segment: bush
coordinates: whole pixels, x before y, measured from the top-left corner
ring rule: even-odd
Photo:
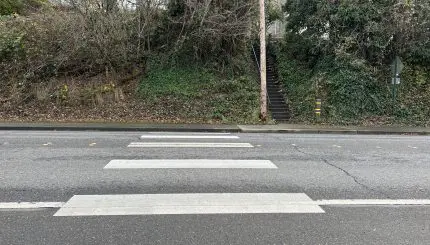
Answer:
[[[316,99],[322,99],[323,105],[322,117],[326,122],[333,123],[357,123],[368,116],[384,115],[387,111],[387,104],[390,99],[386,84],[377,80],[368,65],[363,61],[358,60],[354,62],[345,60],[342,61],[327,57],[314,66],[309,68],[309,63],[300,62],[291,58],[287,58],[287,53],[281,53],[278,58],[279,62],[278,68],[280,73],[280,78],[286,88],[288,100],[291,108],[293,120],[300,121],[310,122],[314,121],[315,116],[314,112]]]
[[[21,12],[24,6],[22,1],[18,0],[0,0],[0,15],[9,15],[15,13]]]
[[[125,82],[137,79],[145,75],[149,76],[141,84],[138,92],[142,99],[142,104],[149,103],[148,108],[154,108],[156,115],[173,117],[184,115],[184,118],[199,118],[207,120],[248,120],[254,122],[258,117],[254,111],[258,106],[258,98],[257,83],[246,75],[250,66],[248,45],[254,25],[255,2],[240,0],[229,0],[213,1],[209,0],[169,1],[169,6],[159,6],[167,1],[151,0],[139,1],[117,0],[82,0],[77,1],[65,0],[65,5],[48,5],[37,11],[0,17],[0,80],[4,86],[0,87],[1,101],[6,101],[11,112],[17,106],[27,106],[38,100],[48,103],[54,102],[73,107],[79,104],[88,105],[93,99],[99,85],[89,85],[82,97],[85,103],[76,103],[77,87],[88,82],[97,80],[98,84],[111,84],[132,91],[134,83],[125,84]],[[130,94],[131,100],[135,99],[134,94]],[[178,4],[177,8],[170,4]]]
[[[62,12],[50,9],[43,13],[31,15],[27,17],[19,16],[5,19],[0,22],[0,67],[4,72],[0,75],[2,79],[8,81],[14,79],[20,80],[24,83],[44,81],[53,76],[66,76],[95,75],[107,70],[112,73],[117,72],[127,71],[144,63],[144,56],[135,37],[134,26],[131,22],[134,20],[134,15],[126,12],[119,12],[108,16],[99,11],[89,12],[85,15],[74,12]]]
[[[191,0],[189,1],[169,1],[167,20],[163,28],[163,33],[168,33],[165,42],[170,45],[173,53],[184,60],[193,60],[202,63],[215,63],[221,70],[224,65],[230,65],[235,57],[249,53],[248,44],[250,43],[252,30],[255,27],[253,22],[256,15],[255,1],[241,0],[227,0],[211,1]]]
[[[306,66],[302,64],[298,61],[293,59],[287,58],[287,54],[285,52],[281,52],[278,56],[278,69],[281,81],[285,87],[287,94],[288,102],[290,107],[292,119],[299,121],[308,121],[312,119],[314,114],[314,106],[316,97],[317,89],[312,79],[312,74],[310,69],[306,69]]]
[[[399,104],[395,112],[396,120],[405,123],[416,125],[423,125],[430,126],[430,70],[428,67],[414,66],[407,66],[402,73],[402,82],[399,88],[398,94],[399,100]]]
[[[13,59],[16,56],[20,56],[24,50],[24,46],[23,41],[24,33],[20,33],[20,32],[15,30],[11,30],[2,25],[1,21],[0,23],[0,34],[1,32],[0,41],[0,62],[4,62],[4,61]]]
[[[45,3],[48,1],[46,0],[0,0],[0,16],[3,15],[10,15],[15,13],[19,14],[23,14],[30,11],[33,11],[39,8]]]
[[[363,65],[355,67],[347,63],[335,64],[332,69],[328,70],[326,74],[326,78],[323,82],[322,87],[322,92],[326,97],[322,98],[326,104],[324,108],[326,118],[335,122],[350,121],[354,122],[369,116],[380,116],[385,112],[387,100],[387,87],[383,85],[376,79],[368,68]]]
[[[279,57],[281,79],[285,84],[294,119],[300,121],[313,121],[314,115],[315,99],[319,98],[323,100],[323,118],[330,123],[363,123],[375,117],[382,123],[405,123],[417,125],[428,125],[430,115],[427,104],[430,99],[429,87],[425,81],[429,79],[430,70],[422,68],[430,64],[429,20],[430,6],[429,2],[423,0],[398,2],[392,1],[369,2],[365,1],[332,1],[311,0],[307,1],[287,1],[284,8],[288,14],[285,43],[281,44],[282,53]],[[394,100],[389,82],[391,77],[390,66],[395,56],[400,56],[405,64],[405,70],[402,75],[402,82],[398,89],[398,99]]]
[[[205,5],[206,14],[199,8],[204,6],[198,1],[183,2],[188,10],[174,13],[159,7],[159,0],[150,0],[146,5],[137,5],[135,9],[120,8],[106,9],[103,1],[88,2],[84,1],[75,2],[67,8],[46,8],[38,13],[24,17],[20,16],[0,20],[0,40],[1,56],[0,67],[4,72],[0,75],[3,80],[20,80],[24,83],[42,81],[54,76],[96,75],[107,70],[112,73],[128,72],[136,68],[144,70],[148,57],[152,57],[160,51],[173,57],[180,63],[191,61],[216,68],[222,72],[243,73],[243,55],[248,53],[247,42],[251,25],[252,4],[240,2],[224,4],[215,2]],[[24,1],[26,5],[37,1]],[[183,34],[179,32],[183,24]],[[117,2],[123,5],[126,0]],[[196,19],[192,18],[195,13]]]

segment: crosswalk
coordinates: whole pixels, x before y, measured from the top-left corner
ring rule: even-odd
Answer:
[[[167,147],[182,148],[191,148],[189,147],[196,148],[215,148],[213,147],[220,148],[253,148],[253,145],[252,145],[248,143],[210,143],[202,142],[204,143],[186,142],[133,142],[128,145],[128,147],[133,148],[152,148],[156,147],[158,148],[163,147],[163,148]]]
[[[172,169],[182,169],[180,168],[189,169],[225,169],[229,168],[236,169],[276,169],[277,167],[272,161],[266,160],[225,160],[203,159],[157,159],[153,160],[112,160],[103,168],[106,169],[158,169],[156,168],[163,169],[167,168]]]
[[[137,194],[95,195],[75,195],[56,212],[53,216],[99,216],[122,215],[151,215],[174,214],[229,214],[282,213],[325,213],[320,206],[304,193],[187,193],[157,194]],[[278,167],[269,159],[258,160],[252,159],[213,159],[112,159],[104,166],[104,171],[133,169],[135,171],[145,171],[145,169],[233,169],[250,169],[256,171],[267,169],[276,171]],[[166,148],[166,152],[170,148],[251,148],[255,148],[251,143],[235,142],[241,137],[225,133],[221,134],[208,134],[148,133],[140,136],[141,141],[128,143],[127,148],[147,148],[147,152],[154,148]]]
[[[260,213],[325,213],[317,204],[301,205],[302,203],[312,201],[308,196],[302,193],[287,193],[283,194],[261,193],[204,193],[202,194],[147,194],[125,195],[79,195],[75,196],[64,205],[54,216],[98,216],[102,215],[106,216],[117,215],[149,215],[172,214],[217,214]]]
[[[143,135],[142,134],[141,139],[239,139],[239,136],[225,135]]]
[[[254,214],[259,213],[294,214],[301,213],[312,214],[325,213],[324,207],[365,206],[430,206],[430,199],[353,199],[313,200],[304,193],[257,193],[235,193],[235,179],[221,178],[228,183],[221,183],[221,188],[213,188],[214,183],[220,183],[216,178],[220,173],[234,176],[238,176],[249,172],[254,178],[256,173],[264,175],[282,173],[280,161],[271,162],[274,159],[255,159],[256,152],[264,147],[253,142],[246,142],[241,134],[235,135],[224,133],[180,133],[157,132],[134,135],[131,141],[128,134],[121,143],[120,147],[127,152],[124,157],[112,156],[103,159],[101,164],[95,165],[97,173],[107,173],[110,180],[122,179],[127,176],[150,175],[150,183],[156,183],[160,180],[159,186],[165,186],[165,176],[175,176],[173,193],[166,192],[171,186],[157,194],[159,188],[150,189],[151,194],[139,191],[140,187],[127,186],[127,192],[123,193],[124,188],[117,188],[115,184],[104,189],[103,194],[82,195],[78,192],[73,194],[69,200],[54,200],[30,202],[0,202],[0,210],[20,210],[53,208],[57,210],[53,216],[59,217],[131,215],[226,214]],[[226,186],[232,188],[224,193],[206,193],[200,186],[195,193],[184,192],[187,188],[186,184],[191,182],[195,183],[198,179],[202,181],[202,187],[208,186],[212,190],[224,190]],[[186,182],[177,181],[179,176],[186,176]],[[242,157],[249,154],[255,156],[250,158]],[[208,176],[207,184],[202,176]],[[148,186],[148,183],[138,183],[142,186]],[[185,183],[184,187],[177,184]]]

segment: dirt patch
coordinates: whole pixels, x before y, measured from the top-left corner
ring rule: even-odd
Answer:
[[[197,122],[214,123],[217,121],[195,118],[179,118],[174,115],[169,115],[157,116],[154,112],[153,105],[147,103],[137,96],[138,80],[131,80],[124,84],[118,84],[100,76],[89,78],[59,78],[43,83],[33,85],[27,88],[9,88],[7,93],[2,93],[4,97],[0,97],[2,104],[0,108],[0,117],[2,121],[48,122],[52,121],[59,122],[161,122],[165,123],[186,122]]]

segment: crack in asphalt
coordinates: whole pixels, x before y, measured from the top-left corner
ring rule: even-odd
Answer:
[[[384,193],[374,189],[369,186],[366,185],[358,180],[358,177],[355,176],[350,173],[346,170],[332,163],[331,163],[326,159],[322,158],[322,161],[328,165],[333,167],[343,172],[344,174],[353,179],[354,182],[359,185],[366,189],[374,192],[385,196],[388,198],[390,197]]]
[[[311,155],[312,157],[313,154],[308,153],[301,150],[297,145],[293,145],[293,146],[297,152],[298,151],[300,153],[307,155]]]
[[[382,192],[374,189],[367,185],[359,181],[358,177],[355,176],[346,170],[332,163],[328,160],[315,155],[304,151],[300,149],[297,145],[293,145],[294,149],[298,152],[303,154],[313,156],[318,158],[323,162],[328,165],[339,170],[352,179],[355,183],[364,188],[371,191],[385,196],[388,198],[390,197],[385,193]]]

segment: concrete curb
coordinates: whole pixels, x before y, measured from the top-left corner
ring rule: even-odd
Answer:
[[[337,130],[317,129],[267,129],[269,130],[262,129],[256,130],[242,129],[241,133],[275,133],[296,134],[357,134],[357,131],[353,130]]]
[[[371,130],[357,130],[357,134],[362,135],[418,135],[423,136],[430,135],[430,131],[415,130],[409,130],[401,131],[395,130],[389,131],[379,130],[375,130],[369,129]]]
[[[133,131],[150,132],[148,131],[157,132],[169,131],[172,132],[224,132],[237,133],[241,132],[240,128],[236,126],[227,126],[219,125],[221,126],[198,125],[143,125],[119,125],[99,124],[95,125],[83,124],[70,125],[66,124],[62,125],[54,124],[45,124],[41,125],[35,124],[0,124],[0,130],[6,130],[21,131],[25,130],[44,131],[121,131],[125,132],[129,131]]]
[[[397,131],[392,131],[370,130],[330,130],[326,129],[322,130],[316,129],[280,129],[278,130],[242,130],[241,133],[273,133],[296,134],[332,134],[355,135],[418,135],[423,136],[430,135],[430,132],[422,131],[403,131],[405,132]]]
[[[364,135],[430,135],[430,128],[407,128],[409,127],[401,128],[378,128],[346,127],[323,127],[304,125],[270,125],[264,126],[242,125],[238,125],[242,133],[284,133],[307,134],[329,134]]]
[[[96,123],[90,124],[78,123],[74,124],[70,123],[61,124],[37,123],[0,123],[0,130],[6,130],[21,131],[25,130],[50,131],[120,131],[124,132],[128,131],[153,132],[192,132],[247,133],[274,133],[297,134],[332,134],[355,135],[430,135],[430,128],[342,128],[320,128],[313,126],[302,125],[302,129],[299,125],[221,125],[195,124],[110,124]]]

